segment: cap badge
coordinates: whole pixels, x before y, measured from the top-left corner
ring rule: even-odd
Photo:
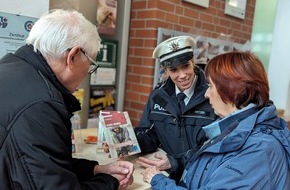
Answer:
[[[179,45],[178,41],[173,41],[170,45],[170,47],[169,47],[171,51],[177,51],[179,49]]]

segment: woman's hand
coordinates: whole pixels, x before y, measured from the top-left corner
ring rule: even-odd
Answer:
[[[146,168],[145,171],[144,170],[141,174],[143,175],[143,180],[148,183],[151,183],[152,178],[157,174],[162,173],[157,169],[159,168],[153,167],[148,167],[150,168]]]
[[[158,170],[163,171],[171,168],[171,166],[168,157],[166,155],[155,153],[154,156],[155,159],[156,157],[156,160],[149,159],[144,157],[139,157],[136,163],[140,164],[141,166],[145,168],[154,167],[158,168]]]

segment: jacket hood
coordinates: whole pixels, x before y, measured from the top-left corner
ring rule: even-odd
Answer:
[[[208,152],[221,153],[234,151],[238,149],[244,145],[247,139],[252,132],[256,130],[263,130],[264,133],[268,133],[275,137],[281,144],[284,148],[290,160],[290,133],[287,127],[287,123],[281,118],[277,117],[277,113],[275,105],[269,105],[242,120],[238,122],[231,122],[229,126],[223,130],[222,135],[224,135],[224,138],[206,149],[205,151]],[[240,117],[243,112],[235,115],[235,117]],[[229,116],[228,120],[232,118]]]

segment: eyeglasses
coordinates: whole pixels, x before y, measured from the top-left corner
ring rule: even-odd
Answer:
[[[92,74],[93,73],[99,68],[99,64],[93,59],[82,49],[79,50],[87,57],[90,62],[91,60],[90,68],[89,66],[88,74]]]

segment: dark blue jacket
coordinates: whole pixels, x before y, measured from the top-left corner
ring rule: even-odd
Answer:
[[[0,103],[1,107],[0,112],[0,178],[1,180],[0,189],[23,189],[27,190],[34,189],[118,189],[118,180],[109,175],[101,174],[93,175],[93,169],[97,162],[72,158],[71,129],[70,117],[73,112],[80,109],[80,105],[78,101],[58,80],[40,53],[35,53],[32,46],[23,46],[14,54],[9,54],[3,57],[0,61]]]
[[[170,78],[160,87],[156,89],[151,93],[146,106],[144,109],[143,114],[138,127],[135,128],[136,135],[142,152],[147,153],[155,151],[160,146],[167,154],[172,167],[170,172],[175,172],[178,170],[182,171],[183,170],[182,166],[185,164],[186,160],[181,161],[182,154],[188,150],[197,148],[203,144],[206,139],[205,134],[201,127],[209,124],[217,119],[217,117],[208,101],[204,96],[207,86],[203,71],[197,68],[194,68],[196,76],[198,77],[194,91],[194,93],[186,107],[183,113],[180,113],[175,91],[175,85]]]

